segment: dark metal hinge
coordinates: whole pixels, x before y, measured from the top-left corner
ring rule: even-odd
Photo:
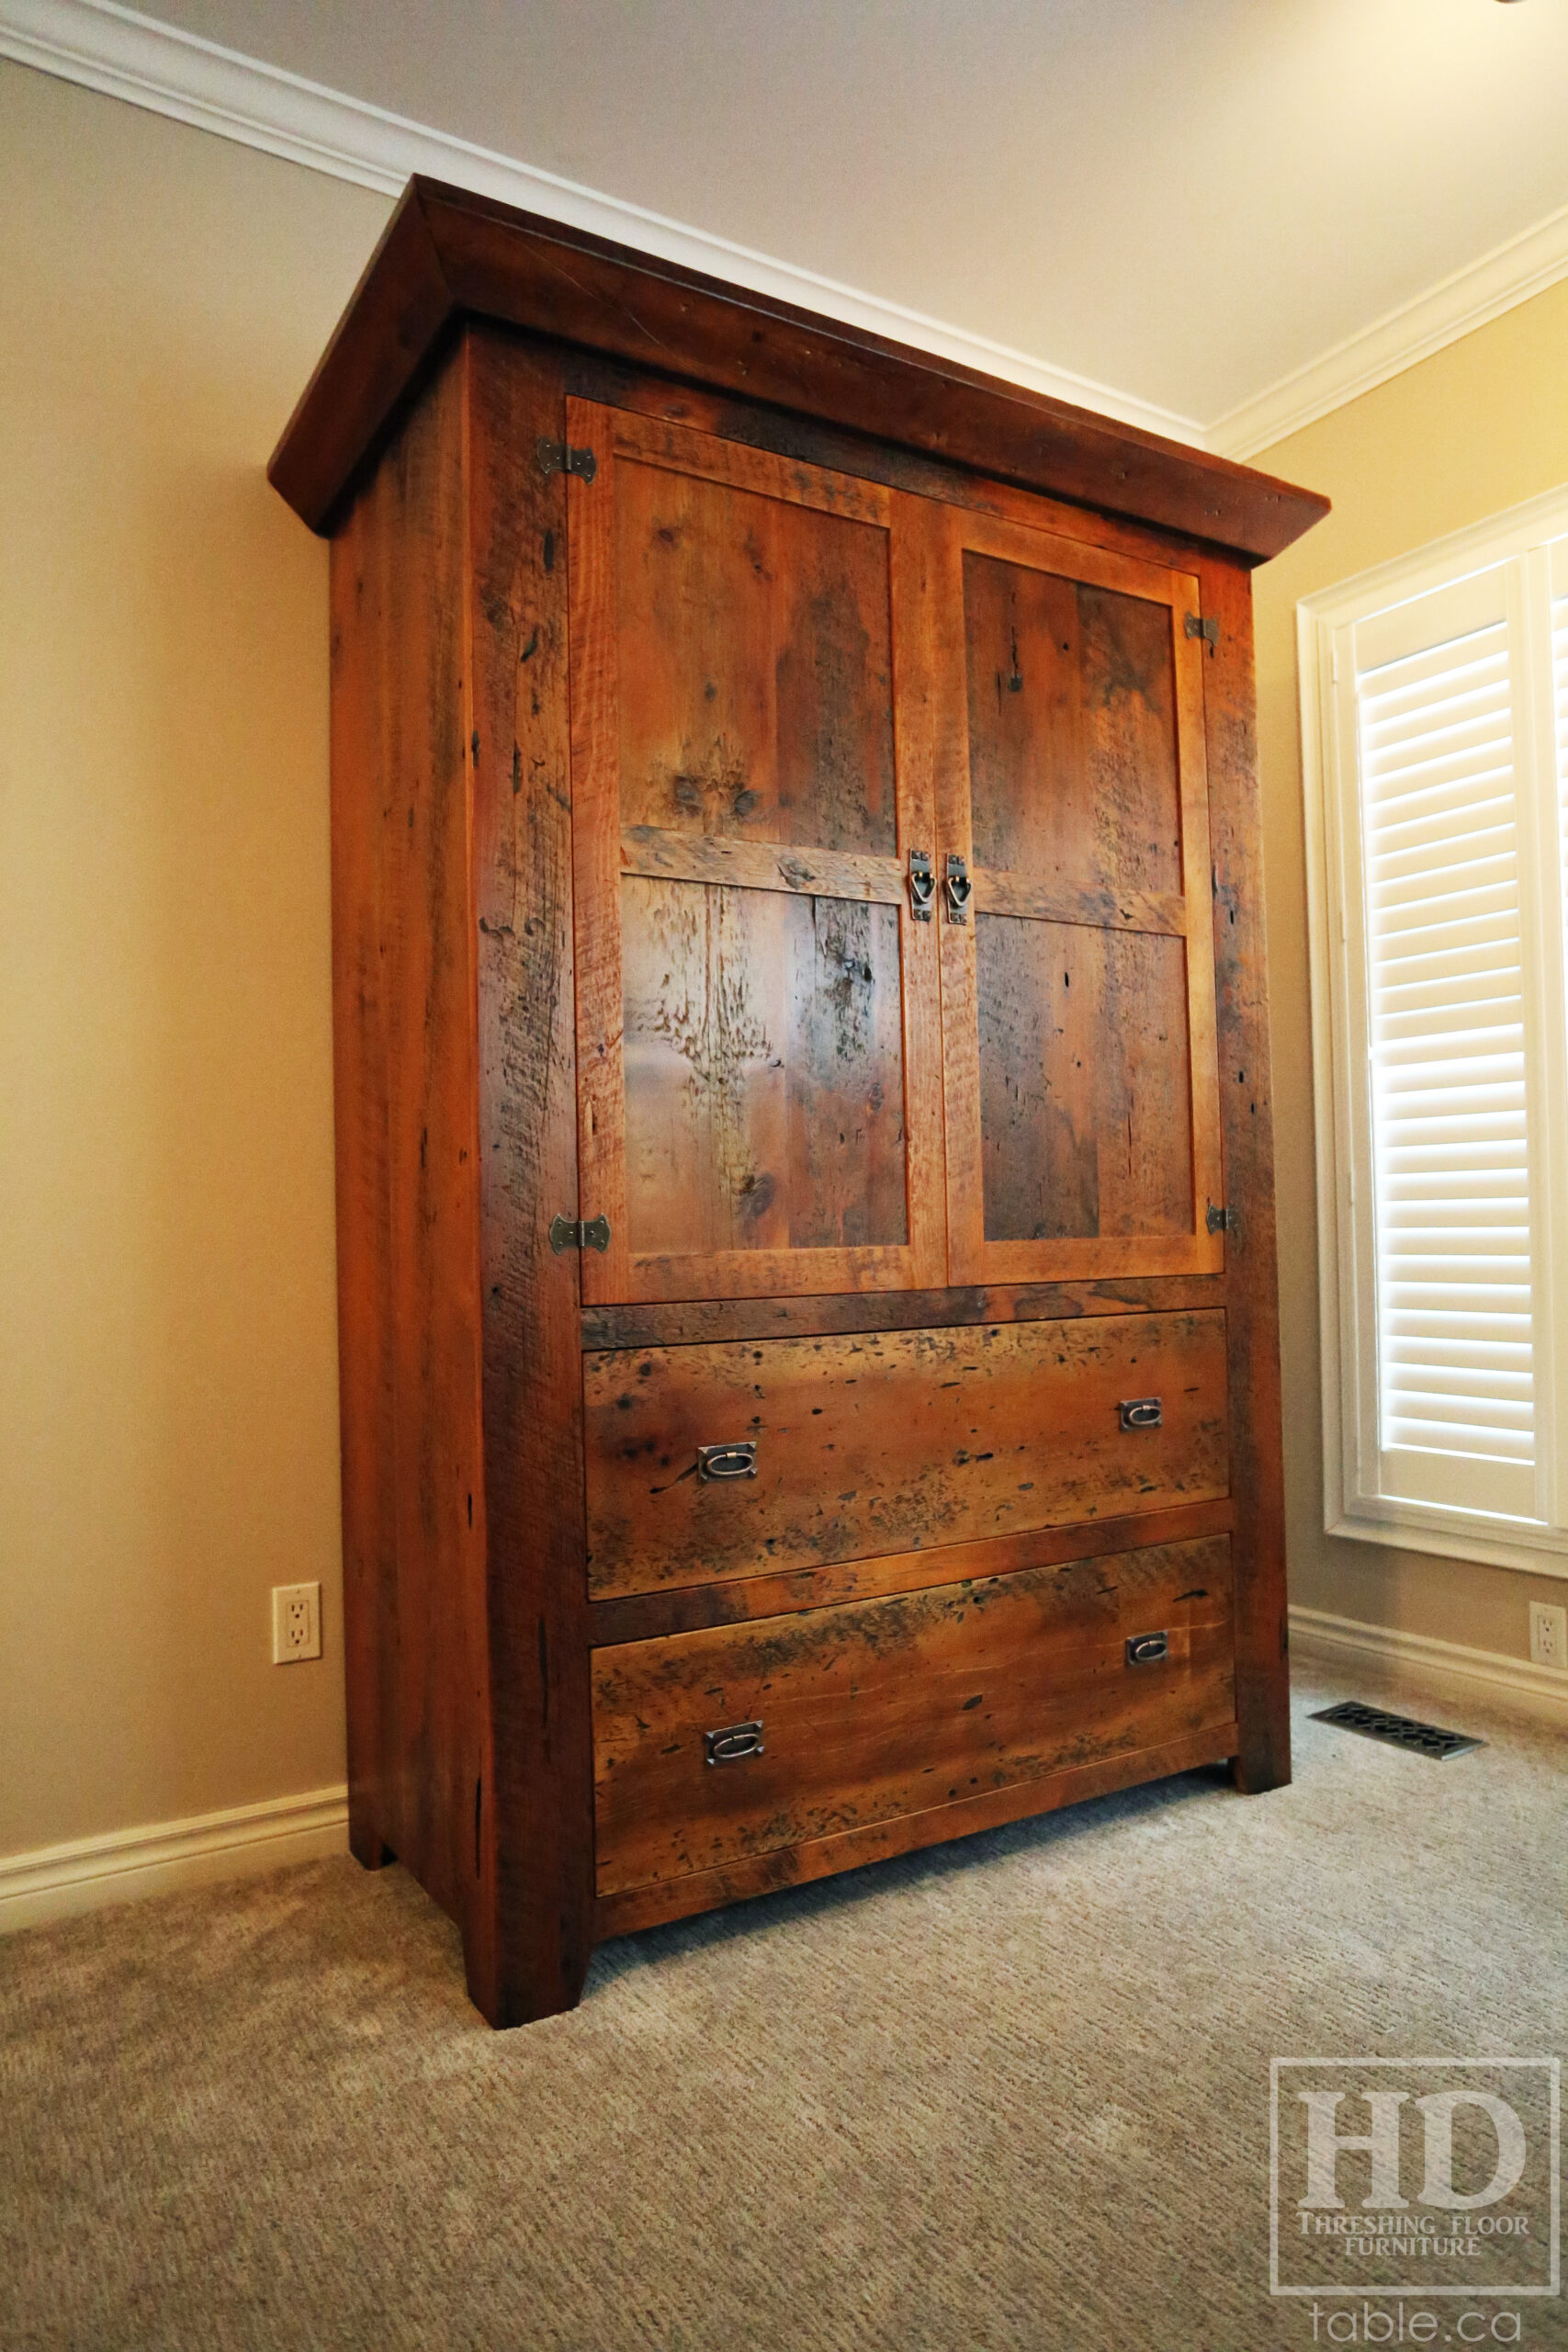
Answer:
[[[596,458],[592,447],[575,447],[565,442],[540,435],[536,444],[536,457],[540,471],[546,475],[560,472],[578,477],[586,482],[592,482],[596,473]]]
[[[570,1248],[592,1249],[601,1252],[607,1251],[610,1240],[610,1227],[608,1219],[603,1216],[585,1222],[570,1219],[564,1215],[556,1215],[548,1230],[551,1248],[558,1255]]]
[[[1228,1209],[1211,1203],[1207,1205],[1206,1223],[1208,1231],[1212,1234],[1228,1229],[1230,1223]]]
[[[1198,639],[1207,643],[1212,655],[1219,643],[1220,630],[1217,619],[1201,617],[1189,613],[1185,617],[1185,634],[1188,639]]]

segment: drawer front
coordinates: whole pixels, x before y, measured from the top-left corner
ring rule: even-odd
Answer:
[[[596,1599],[926,1548],[1219,1498],[1228,1492],[1224,1313],[1218,1310],[609,1351],[585,1357],[589,1586]],[[1123,1427],[1122,1406],[1156,1399],[1143,1426]]]
[[[1222,1535],[597,1651],[592,1663],[597,1886],[601,1896],[731,1864],[736,1860],[1231,1724],[1234,1708],[1230,1540]],[[1166,1636],[1165,1657],[1130,1664],[1127,1643],[1154,1634]]]

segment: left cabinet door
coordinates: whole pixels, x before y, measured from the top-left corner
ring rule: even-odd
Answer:
[[[567,440],[594,460],[569,477],[569,567],[581,1217],[608,1219],[608,1248],[582,1250],[582,1296],[593,1304],[931,1286],[946,1280],[937,925],[915,919],[909,893],[910,851],[932,852],[932,786],[917,649],[899,647],[892,496],[881,487],[616,408],[570,401]]]

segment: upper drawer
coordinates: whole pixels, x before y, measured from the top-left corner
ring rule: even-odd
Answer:
[[[599,1598],[947,1544],[1221,1497],[1228,1491],[1224,1314],[1212,1311],[609,1351],[585,1357],[589,1589]],[[755,1446],[754,1470],[736,1477],[705,1476],[699,1448]],[[1125,1428],[1122,1406],[1157,1399],[1159,1417]]]

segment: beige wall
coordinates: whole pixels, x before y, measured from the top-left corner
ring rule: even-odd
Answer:
[[[0,205],[7,232],[0,324],[0,1854],[332,1783],[342,1778],[328,977],[325,552],[265,485],[264,461],[389,211],[386,200],[18,68],[0,64]],[[1325,1541],[1321,1532],[1311,1102],[1292,615],[1296,596],[1568,478],[1568,287],[1562,287],[1269,453],[1262,461],[1331,493],[1336,516],[1259,579],[1259,642],[1280,1158],[1289,1470],[1295,1593],[1309,1605],[1522,1655],[1527,1578]],[[326,1657],[319,1666],[269,1665],[269,1587],[312,1577],[326,1587]]]
[[[336,1782],[343,1775],[333,1231],[326,767],[326,553],[265,485],[264,461],[390,209],[384,199],[7,63],[0,73],[0,1854]],[[327,1654],[321,1664],[270,1665],[269,1587],[310,1577],[324,1584]]]
[[[1260,747],[1264,796],[1280,1229],[1286,1448],[1292,1599],[1309,1607],[1517,1657],[1528,1657],[1528,1599],[1563,1600],[1562,1582],[1325,1536],[1323,1516],[1314,1184],[1303,844],[1293,607],[1298,598],[1568,481],[1568,284],[1561,284],[1256,458],[1258,465],[1328,493],[1336,510],[1314,532],[1257,576]]]

